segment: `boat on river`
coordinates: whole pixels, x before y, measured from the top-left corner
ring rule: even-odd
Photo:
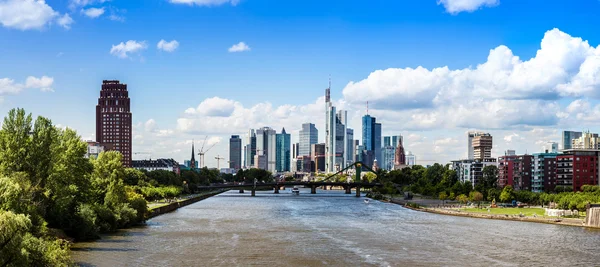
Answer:
[[[298,186],[294,186],[294,188],[292,190],[292,194],[299,195],[300,192]]]
[[[370,200],[368,199],[364,199],[364,203],[369,204],[370,202]]]

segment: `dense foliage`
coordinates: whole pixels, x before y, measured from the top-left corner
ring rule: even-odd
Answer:
[[[454,200],[461,203],[474,202],[479,203],[484,200],[508,203],[516,201],[533,205],[548,205],[555,202],[557,208],[585,211],[587,203],[600,203],[600,187],[588,185],[582,186],[582,192],[572,192],[572,187],[557,187],[553,193],[536,193],[528,191],[515,191],[512,186],[507,186],[502,189],[498,189],[497,182],[498,170],[496,166],[486,166],[483,170],[483,179],[473,188],[470,182],[461,183],[456,172],[450,169],[449,165],[443,166],[439,164],[435,164],[427,168],[418,165],[400,170],[387,171],[379,171],[377,175],[379,182],[383,183],[384,187],[376,190],[383,194],[394,194],[406,191],[428,196],[442,200]]]
[[[100,232],[109,231],[143,222],[147,207],[144,197],[133,189],[126,186],[125,179],[135,179],[126,175],[127,171],[122,165],[121,153],[115,152],[101,153],[97,159],[90,160],[86,158],[87,144],[71,129],[61,129],[54,126],[48,118],[40,117],[33,121],[32,116],[21,109],[12,109],[4,119],[0,133],[0,266],[62,266],[70,264],[67,243],[54,237],[59,231],[77,239],[87,239],[96,238]]]

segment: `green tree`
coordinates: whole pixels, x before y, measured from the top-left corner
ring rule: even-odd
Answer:
[[[0,266],[68,266],[72,264],[69,255],[68,246],[65,241],[57,240],[47,240],[33,236],[30,229],[32,226],[31,222],[24,214],[16,214],[11,211],[6,211],[0,210]]]
[[[468,201],[468,197],[464,194],[462,194],[458,196],[457,195],[456,200],[463,204],[466,204]]]
[[[145,173],[139,170],[132,168],[127,168],[123,171],[125,172],[124,179],[124,181],[126,185],[139,185],[144,183],[147,182],[148,178]]]
[[[30,135],[32,128],[31,124],[32,120],[31,114],[26,115],[24,109],[12,109],[4,119],[0,133],[0,173],[5,174],[16,172],[26,171],[26,167],[28,163],[27,159],[29,158],[31,140]]]
[[[500,201],[503,202],[508,202],[513,200],[514,198],[514,191],[512,186],[508,185],[504,187],[500,195]]]
[[[446,192],[440,192],[439,195],[439,199],[443,201],[446,201],[444,200],[448,199],[448,194],[447,196]]]
[[[483,179],[484,189],[495,188],[497,188],[498,173],[498,169],[497,166],[493,165],[488,165],[483,168]]]

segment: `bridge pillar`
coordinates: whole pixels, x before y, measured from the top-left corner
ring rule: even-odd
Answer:
[[[317,186],[313,185],[311,187],[311,194],[316,194],[316,187]]]
[[[277,185],[276,187],[275,185],[274,194],[279,194],[279,186]]]
[[[244,193],[244,189],[240,189],[239,192],[240,193]]]
[[[360,197],[361,196],[360,191],[360,186],[357,186],[356,189],[356,197]]]
[[[351,187],[349,186],[345,186],[345,194],[351,194]]]
[[[255,191],[257,191],[253,188],[251,192],[251,196],[254,197],[255,195]]]

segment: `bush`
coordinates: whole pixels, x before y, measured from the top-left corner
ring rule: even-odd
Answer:
[[[92,205],[88,204],[83,204],[78,207],[76,214],[76,223],[74,226],[73,233],[76,239],[81,240],[85,240],[94,239],[99,237],[99,233],[100,227],[96,224],[97,220],[97,216]]]

